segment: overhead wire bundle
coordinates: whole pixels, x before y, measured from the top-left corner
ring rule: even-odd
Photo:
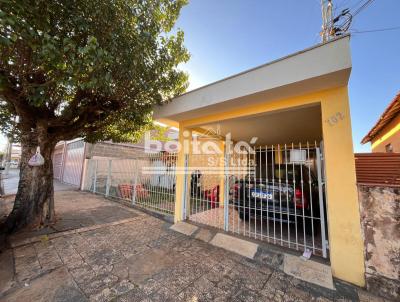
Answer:
[[[376,0],[362,0],[357,2],[352,8],[347,8],[342,10],[340,14],[335,17],[329,25],[330,31],[330,36],[340,36],[349,32],[350,27],[355,16],[359,14],[374,2]]]

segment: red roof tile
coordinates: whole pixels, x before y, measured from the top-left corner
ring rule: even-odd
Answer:
[[[372,129],[369,132],[362,140],[361,143],[364,144],[373,140],[375,136],[379,134],[379,132],[397,116],[400,112],[400,91],[383,113]]]

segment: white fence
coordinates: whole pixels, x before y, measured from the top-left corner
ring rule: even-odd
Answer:
[[[83,189],[95,193],[128,201],[134,205],[140,206],[150,210],[167,214],[173,215],[175,206],[176,162],[176,154],[156,153],[158,154],[150,154],[132,159],[91,159],[88,161]]]

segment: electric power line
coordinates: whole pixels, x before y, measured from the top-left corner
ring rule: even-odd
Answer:
[[[348,9],[351,0],[345,0],[340,3],[334,6],[335,16],[337,12],[342,12],[345,8],[346,6]]]
[[[357,29],[352,30],[352,32],[358,34],[369,33],[380,32],[389,31],[400,30],[400,26],[396,26],[398,27],[392,27],[379,29],[367,30],[355,30]]]
[[[349,31],[351,25],[354,17],[361,13],[364,10],[373,3],[374,0],[360,0],[353,6],[349,9],[343,9],[341,13],[334,18],[333,18],[331,23],[328,25],[331,29],[332,35],[341,35]],[[340,24],[339,21],[343,21]]]
[[[353,6],[348,9],[353,10],[355,9],[364,1],[366,0],[359,0],[356,4],[352,5]]]
[[[373,3],[374,0],[367,0],[363,5],[354,12],[352,14],[353,18],[354,17],[357,15],[366,8]]]

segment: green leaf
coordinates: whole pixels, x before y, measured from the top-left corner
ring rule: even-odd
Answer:
[[[113,139],[117,141],[129,141],[137,139],[139,134],[151,124],[152,105],[165,103],[172,97],[185,91],[187,84],[187,75],[177,67],[189,59],[189,55],[184,45],[184,36],[182,31],[171,31],[186,0],[50,0],[42,1],[0,0],[0,69],[9,77],[2,84],[4,88],[13,88],[17,97],[25,101],[26,109],[24,119],[32,122],[33,129],[43,115],[48,118],[49,127],[52,137],[61,137],[68,131],[68,137],[83,137],[90,141]],[[3,110],[3,119],[0,119],[0,127],[6,128],[13,116],[13,97],[4,100],[11,110]]]

